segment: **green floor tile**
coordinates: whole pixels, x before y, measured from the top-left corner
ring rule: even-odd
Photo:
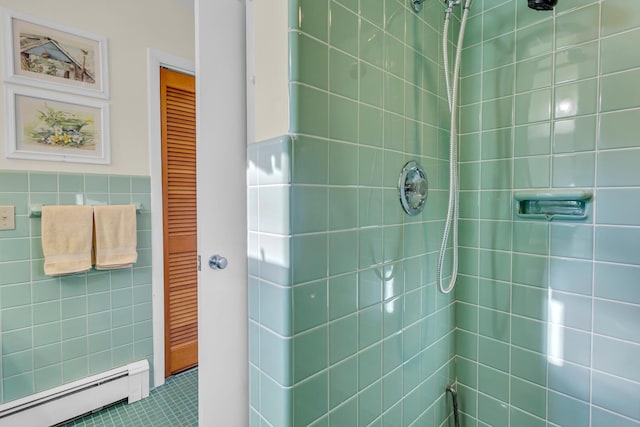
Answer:
[[[198,383],[198,370],[196,368],[168,378],[164,385],[151,390],[149,397],[140,401],[130,404],[122,402],[102,410],[58,425],[58,427],[111,427],[120,426],[124,427],[137,426],[143,427],[150,426],[156,427],[171,426],[198,426],[198,399],[197,395]]]

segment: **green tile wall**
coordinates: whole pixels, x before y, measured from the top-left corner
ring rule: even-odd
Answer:
[[[456,364],[464,426],[531,426],[640,425],[640,410],[623,396],[639,396],[640,384],[637,363],[640,352],[640,280],[640,221],[637,214],[640,191],[638,123],[640,116],[640,61],[633,51],[640,38],[640,4],[635,0],[561,0],[554,13],[531,11],[524,0],[476,0],[463,55],[461,98],[460,172],[461,176],[461,269],[456,292]],[[512,190],[578,188],[593,191],[595,202],[588,220],[577,222],[535,222],[513,217]]]
[[[250,380],[252,425],[293,426],[441,425],[452,416],[444,395],[445,386],[455,379],[454,352],[455,325],[454,298],[436,292],[434,271],[446,211],[448,116],[442,64],[439,53],[442,9],[438,2],[426,2],[422,14],[414,14],[408,2],[393,0],[290,0],[289,51],[290,134],[249,146]],[[402,212],[397,193],[397,181],[404,163],[417,159],[427,170],[431,192],[423,214],[410,218]]]
[[[123,365],[146,358],[152,367],[152,326],[150,181],[149,177],[7,171],[0,171],[0,205],[15,205],[16,230],[0,231],[0,346],[2,350],[0,369],[0,404]],[[109,204],[140,203],[143,209],[137,218],[138,261],[133,268],[111,271],[93,271],[83,274],[55,277],[44,276],[43,257],[40,239],[40,218],[29,218],[29,204],[78,204]]]

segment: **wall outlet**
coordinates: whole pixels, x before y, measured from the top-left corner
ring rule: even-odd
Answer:
[[[15,230],[15,206],[0,206],[0,230]]]

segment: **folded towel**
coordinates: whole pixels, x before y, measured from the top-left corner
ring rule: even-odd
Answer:
[[[41,229],[43,253],[45,258],[44,271],[46,275],[61,275],[88,271],[91,267],[91,261],[93,208],[89,206],[43,206],[41,216]]]
[[[137,260],[136,247],[137,243],[136,228],[136,205],[113,205],[111,206],[94,206],[95,248],[95,269],[100,270],[106,270],[131,267]]]

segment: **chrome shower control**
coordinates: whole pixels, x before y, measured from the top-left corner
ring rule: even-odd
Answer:
[[[423,210],[428,194],[428,183],[426,175],[421,165],[414,161],[410,161],[403,167],[398,184],[399,197],[404,211],[409,215],[413,216],[417,215]]]
[[[209,267],[212,269],[217,270],[221,270],[226,268],[228,264],[228,262],[226,258],[222,256],[215,254],[217,255],[212,255],[209,259]]]

